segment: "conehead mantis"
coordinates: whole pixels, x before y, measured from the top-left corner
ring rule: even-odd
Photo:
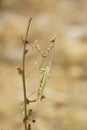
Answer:
[[[47,81],[49,77],[49,73],[51,65],[51,64],[53,57],[53,53],[50,59],[49,64],[45,67],[43,67],[43,65],[47,56],[48,56],[49,52],[51,52],[51,50],[53,50],[56,37],[55,37],[49,42],[51,43],[49,48],[45,51],[42,50],[39,45],[37,41],[34,43],[35,47],[39,52],[41,54],[42,60],[41,65],[40,63],[39,71],[41,74],[40,84],[39,85],[36,96],[36,99],[31,101],[31,102],[35,102],[39,100],[39,101],[44,98],[44,92],[47,82]]]
[[[53,59],[53,55],[52,55],[49,63],[47,67],[45,68],[42,67],[45,60],[45,58],[47,55],[44,57],[43,55],[43,59],[41,64],[39,68],[39,71],[42,72],[42,76],[40,82],[39,88],[38,88],[36,100],[42,100],[40,99],[44,98],[44,90],[46,86],[47,81],[49,77],[49,73],[51,65],[52,59]],[[48,52],[44,54],[48,54],[54,47],[54,44],[55,40],[52,40],[54,41],[50,41],[53,42],[53,45],[50,46],[50,48],[48,48]]]

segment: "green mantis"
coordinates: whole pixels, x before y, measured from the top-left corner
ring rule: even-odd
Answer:
[[[49,73],[52,60],[53,56],[52,54],[51,60],[50,58],[49,64],[46,68],[42,68],[42,66],[44,62],[44,57],[42,63],[40,66],[39,70],[42,74],[42,76],[40,82],[39,88],[38,88],[36,100],[42,100],[40,99],[44,98],[44,90],[46,86],[48,78],[49,78]]]
[[[49,49],[48,47],[47,51],[43,51],[40,47],[37,41],[35,41],[34,45],[37,50],[41,55],[42,57],[42,61],[39,68],[39,72],[41,72],[42,76],[41,74],[41,78],[38,90],[37,89],[36,99],[31,101],[31,102],[35,102],[39,100],[39,101],[44,98],[44,90],[46,86],[48,78],[49,78],[49,73],[52,60],[53,56],[54,55],[52,55],[50,60],[48,66],[44,68],[42,67],[44,63],[46,58],[51,50],[53,50],[56,37],[55,37],[49,42],[51,43]]]
[[[49,75],[49,72],[51,63],[53,56],[53,54],[50,60],[49,64],[46,68],[42,68],[43,64],[45,60],[45,59],[50,51],[54,48],[54,45],[56,37],[55,37],[49,42],[51,43],[49,48],[48,48],[46,52],[43,52],[40,47],[38,43],[36,43],[36,47],[39,52],[41,55],[43,59],[41,64],[39,68],[39,71],[42,72],[42,77],[41,78],[39,87],[37,93],[36,101],[41,100],[43,97],[44,99],[44,90],[46,86]]]
[[[47,81],[49,74],[49,67],[47,67],[47,68],[43,70],[43,72],[42,77],[40,81],[40,85],[37,92],[37,100],[41,100],[41,99],[43,95],[44,91]]]

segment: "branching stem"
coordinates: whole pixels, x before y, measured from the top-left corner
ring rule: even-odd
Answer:
[[[26,101],[27,97],[26,92],[26,87],[25,74],[25,56],[26,56],[25,52],[26,48],[26,44],[28,36],[30,24],[32,19],[32,17],[30,17],[27,29],[25,39],[23,43],[23,51],[22,64],[22,76],[23,88],[24,102],[24,116],[25,122],[24,120],[25,130],[27,130],[27,105]]]

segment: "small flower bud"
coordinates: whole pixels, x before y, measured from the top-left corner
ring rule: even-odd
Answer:
[[[20,74],[21,76],[22,72],[22,70],[18,65],[17,70],[18,74]]]

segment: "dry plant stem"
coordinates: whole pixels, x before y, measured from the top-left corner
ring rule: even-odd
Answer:
[[[25,75],[25,58],[26,54],[25,53],[26,47],[26,43],[28,36],[29,29],[32,18],[33,17],[30,17],[27,29],[25,39],[23,45],[23,53],[22,66],[22,74],[23,88],[24,102],[24,116],[25,122],[24,120],[25,130],[27,130],[27,109],[26,98],[27,100],[26,92],[26,88]]]

